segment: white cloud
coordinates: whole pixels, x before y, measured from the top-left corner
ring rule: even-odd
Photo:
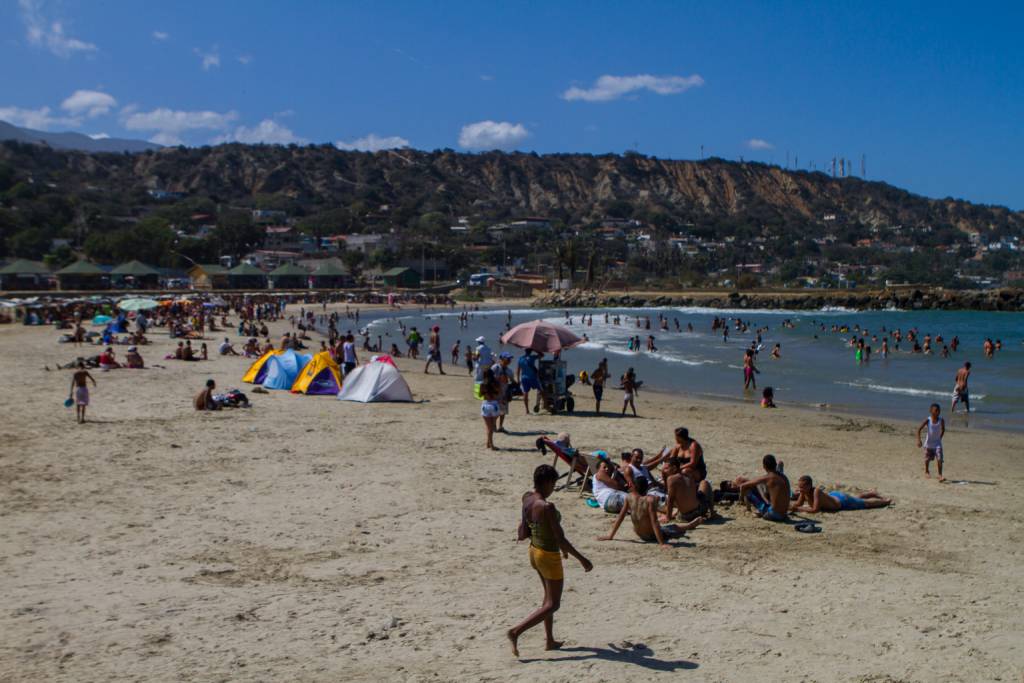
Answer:
[[[79,53],[90,54],[99,50],[95,44],[78,39],[66,34],[62,22],[58,20],[51,21],[43,15],[43,0],[19,0],[19,4],[22,20],[26,28],[26,36],[30,44],[39,47],[45,47],[54,55],[67,58]]]
[[[98,140],[109,139],[110,135],[106,133],[98,133],[94,134],[90,134],[87,136],[94,140]]]
[[[185,132],[195,130],[227,130],[238,118],[238,113],[234,111],[225,112],[172,110],[167,108],[160,108],[147,112],[136,111],[130,106],[121,111],[124,129],[135,131],[157,131],[150,140],[158,144],[167,145],[176,145],[183,144],[181,136]]]
[[[399,136],[379,136],[373,133],[371,133],[363,137],[350,141],[338,141],[334,144],[338,149],[350,151],[364,151],[373,152],[390,149],[396,149],[410,146],[409,140]]]
[[[218,46],[213,46],[210,51],[206,52],[203,51],[198,48],[194,48],[193,52],[201,58],[201,67],[205,72],[212,68],[219,68],[221,64],[219,50]]]
[[[704,84],[703,78],[696,74],[689,76],[656,76],[647,74],[629,76],[601,75],[590,88],[571,87],[562,94],[562,98],[568,101],[608,102],[637,91],[648,90],[660,95],[679,94],[693,87],[698,87]]]
[[[212,140],[213,145],[231,142],[238,142],[248,144],[303,144],[307,141],[297,136],[288,128],[270,119],[265,119],[253,127],[240,126],[229,132]]]
[[[46,131],[58,126],[75,128],[81,125],[81,118],[53,116],[49,107],[42,107],[38,109],[28,109],[10,106],[12,107],[0,107],[0,120],[6,121],[17,126]]]
[[[241,65],[247,65],[251,63],[254,57],[248,54],[238,55],[237,60]]]
[[[109,113],[117,104],[115,98],[104,92],[89,90],[77,90],[62,102],[61,108],[73,115],[85,115],[90,118]]]
[[[749,148],[755,150],[770,150],[774,149],[774,145],[765,140],[757,138],[751,138],[745,143]]]
[[[152,31],[152,37],[156,40],[162,42],[168,40],[170,36],[167,32],[159,31]]]
[[[469,149],[507,149],[513,147],[527,138],[530,133],[521,123],[499,122],[486,120],[463,126],[460,132],[458,143],[461,147]]]
[[[485,75],[480,75],[480,80],[485,81],[491,81],[495,80],[493,75],[483,74]]]

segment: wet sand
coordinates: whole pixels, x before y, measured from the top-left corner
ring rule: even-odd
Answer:
[[[872,681],[1018,680],[1023,669],[1022,472],[1019,435],[966,429],[961,419],[951,420],[945,441],[947,476],[957,484],[924,479],[912,424],[782,407],[777,410],[642,392],[637,403],[642,418],[592,417],[587,389],[577,388],[579,412],[572,416],[525,415],[516,403],[496,453],[485,450],[483,428],[465,368],[424,376],[421,362],[399,361],[419,403],[361,405],[279,392],[258,396],[238,381],[250,362],[237,357],[192,363],[159,360],[172,346],[161,332],[141,353],[167,369],[92,371],[99,382],[84,427],[63,407],[71,372],[52,369],[78,354],[50,328],[0,327],[0,406],[6,417],[0,467],[0,680],[616,680],[643,676],[697,680]],[[614,518],[584,505],[575,492],[553,495],[569,537],[596,565],[589,575],[568,559],[563,605],[554,622],[566,649],[545,653],[541,627],[520,638],[521,660],[513,659],[503,633],[541,602],[540,583],[528,564],[526,545],[514,543],[520,497],[543,458],[532,447],[538,435],[569,430],[578,446],[617,452],[638,445],[651,452],[669,441],[675,426],[686,426],[704,446],[712,481],[756,472],[766,451],[783,459],[791,479],[808,472],[821,484],[879,490],[897,500],[891,509],[814,516],[824,532],[809,536],[753,518],[738,507],[722,508],[723,522],[700,527],[668,553],[637,541],[626,524],[614,542],[597,542]],[[249,392],[253,409],[197,415],[190,400],[208,377]],[[608,390],[605,405],[614,408],[620,392]]]

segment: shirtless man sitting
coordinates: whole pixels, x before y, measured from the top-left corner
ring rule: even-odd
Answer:
[[[775,456],[767,453],[762,460],[765,475],[751,480],[743,481],[739,486],[739,497],[749,511],[752,502],[757,508],[759,516],[766,520],[776,522],[787,522],[790,499],[790,487],[788,479],[777,470],[778,466]],[[764,494],[758,489],[763,486]]]
[[[698,482],[698,476],[692,468],[684,466],[685,461],[678,457],[672,457],[663,466],[663,477],[667,488],[666,510],[661,520],[666,521],[673,519],[674,511],[680,521],[694,524],[685,528],[692,528],[714,515],[713,503],[714,499],[710,484],[705,480]]]
[[[222,405],[214,399],[213,393],[216,386],[213,379],[207,380],[205,388],[196,395],[194,399],[194,406],[196,411],[216,410],[220,410]]]
[[[626,515],[629,514],[636,535],[644,541],[649,542],[657,542],[662,549],[672,548],[666,542],[666,538],[675,538],[683,535],[685,529],[674,525],[662,527],[659,523],[657,518],[658,498],[652,495],[647,495],[647,480],[641,478],[636,480],[636,487],[628,496],[608,535],[598,538],[599,541],[612,540],[618,530]]]
[[[863,493],[859,497],[851,495],[841,491],[824,491],[823,487],[815,487],[812,478],[807,475],[799,477],[797,488],[798,498],[789,505],[792,512],[804,512],[808,513],[829,512],[883,508],[890,505],[891,499],[884,498],[873,490]]]

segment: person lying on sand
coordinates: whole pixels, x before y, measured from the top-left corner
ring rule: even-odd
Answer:
[[[883,508],[890,505],[891,500],[883,497],[873,490],[863,493],[858,497],[838,490],[826,492],[822,487],[815,487],[812,478],[807,475],[799,477],[797,488],[798,498],[790,504],[790,511],[812,513]]]
[[[754,479],[742,482],[739,489],[739,496],[748,510],[752,503],[757,509],[757,514],[765,520],[776,522],[787,522],[790,499],[790,487],[788,479],[780,472],[781,466],[772,454],[766,454],[761,462],[766,474]]]
[[[598,538],[599,542],[613,539],[626,515],[629,514],[635,532],[638,537],[647,542],[656,542],[663,548],[670,548],[665,539],[680,538],[687,529],[694,528],[699,524],[699,520],[682,527],[677,525],[661,526],[657,518],[658,498],[652,495],[647,495],[647,479],[636,479],[635,488],[627,497],[608,535]]]
[[[706,480],[700,480],[694,469],[686,466],[682,458],[674,457],[666,461],[662,471],[667,491],[666,508],[662,520],[666,522],[673,519],[674,512],[679,521],[699,523],[714,516],[714,495],[710,485]]]

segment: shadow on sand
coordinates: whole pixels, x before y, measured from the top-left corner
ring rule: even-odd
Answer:
[[[673,672],[679,670],[689,670],[699,668],[697,663],[685,660],[665,660],[655,657],[653,651],[648,647],[642,644],[636,644],[629,648],[625,648],[609,643],[607,648],[590,646],[566,647],[552,654],[563,653],[579,653],[568,656],[557,656],[541,659],[520,659],[522,663],[537,662],[554,662],[581,661],[595,659],[633,665],[659,672]]]

